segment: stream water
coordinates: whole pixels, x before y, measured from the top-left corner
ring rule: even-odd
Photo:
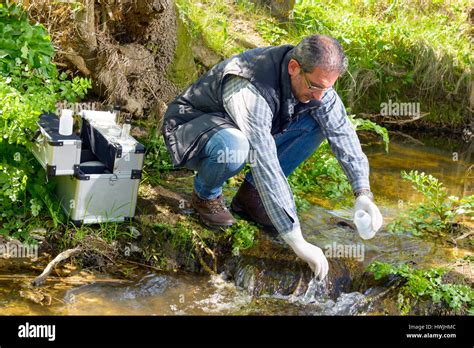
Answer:
[[[86,273],[76,276],[78,282],[50,282],[43,292],[30,293],[27,280],[39,274],[41,267],[33,270],[31,261],[23,259],[0,259],[0,314],[7,315],[212,315],[216,314],[311,315],[352,315],[369,313],[366,293],[355,292],[343,293],[336,299],[330,299],[326,292],[327,284],[312,280],[304,294],[296,296],[290,295],[285,296],[278,293],[254,297],[221,275],[209,276],[180,273],[159,273],[146,271],[136,272],[129,280],[92,277]],[[419,195],[415,194],[409,183],[401,180],[400,170],[418,169],[434,175],[443,182],[452,195],[472,194],[473,181],[469,176],[469,168],[473,164],[462,160],[463,152],[462,143],[443,139],[434,141],[430,138],[423,144],[402,138],[392,138],[389,154],[384,153],[380,144],[364,148],[371,162],[371,182],[386,222],[396,216],[400,210],[401,202],[420,199]],[[383,228],[373,240],[362,241],[352,229],[336,224],[328,225],[328,216],[340,219],[350,219],[352,207],[329,210],[314,206],[300,215],[305,237],[324,249],[344,245],[359,245],[353,257],[366,265],[375,260],[390,262],[414,262],[420,265],[439,266],[446,264],[452,259],[472,254],[472,250],[442,246],[435,241],[421,240],[413,237],[389,235]]]

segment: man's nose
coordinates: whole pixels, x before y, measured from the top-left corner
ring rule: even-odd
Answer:
[[[311,92],[313,99],[320,101],[322,98],[325,92],[323,91],[313,91],[315,92]]]

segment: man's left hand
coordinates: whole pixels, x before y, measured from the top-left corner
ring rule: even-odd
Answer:
[[[363,195],[356,198],[354,211],[362,210],[369,214],[371,218],[373,231],[376,232],[380,229],[383,223],[383,218],[381,213],[379,209],[369,197]]]

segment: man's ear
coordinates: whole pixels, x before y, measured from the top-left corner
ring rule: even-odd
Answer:
[[[288,71],[290,75],[290,76],[294,76],[300,73],[301,68],[298,62],[294,59],[290,59],[290,60],[288,63]]]

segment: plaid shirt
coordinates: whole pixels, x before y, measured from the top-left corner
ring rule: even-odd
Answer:
[[[251,150],[251,169],[257,189],[267,213],[280,235],[299,230],[300,226],[292,193],[287,180],[281,168],[274,139],[271,133],[273,115],[266,101],[249,81],[243,78],[235,76],[226,81],[223,90],[224,107],[231,118],[248,139]],[[331,88],[321,100],[321,107],[309,111],[318,123],[332,150],[342,167],[350,182],[354,192],[363,189],[369,189],[369,167],[367,158],[362,151],[359,140],[353,126],[347,117],[344,105],[335,91]],[[295,105],[299,102],[294,98]]]

